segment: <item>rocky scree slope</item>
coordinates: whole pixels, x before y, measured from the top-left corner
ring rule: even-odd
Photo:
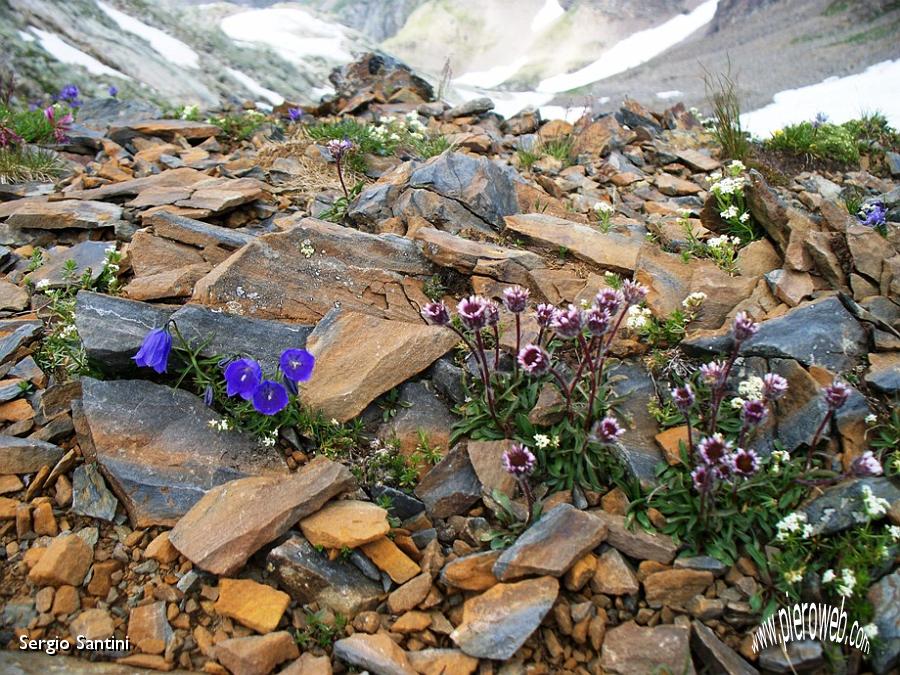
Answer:
[[[236,144],[212,124],[136,116],[129,102],[105,102],[121,111],[109,121],[82,111],[83,138],[64,153],[72,172],[59,183],[4,186],[0,192],[0,310],[0,524],[1,670],[104,672],[96,663],[18,651],[19,637],[130,638],[130,648],[113,645],[94,655],[122,674],[143,668],[221,673],[344,673],[353,668],[381,674],[522,672],[644,674],[662,667],[679,672],[823,672],[824,646],[815,642],[754,653],[749,632],[760,620],[749,600],[767,580],[747,556],[727,565],[706,555],[687,556],[670,536],[625,527],[628,499],[622,489],[570,490],[544,495],[542,518],[503,551],[490,549],[483,536],[502,526],[494,510],[498,490],[523,507],[499,460],[508,443],[449,439],[465,364],[452,357],[456,336],[422,321],[419,311],[432,294],[454,301],[473,292],[494,296],[514,282],[530,289],[533,302],[580,303],[617,274],[647,284],[649,312],[665,318],[693,292],[708,298],[681,346],[687,353],[718,354],[738,310],[762,322],[758,337],[742,351],[742,373],[778,370],[791,385],[771,424],[790,451],[809,443],[819,422],[823,388],[837,374],[854,374],[853,403],[839,414],[831,458],[850,463],[866,445],[866,417],[900,392],[900,190],[895,179],[860,171],[799,173],[776,186],[754,171],[747,186],[749,208],[765,235],[740,249],[733,271],[689,255],[686,229],[707,242],[724,227],[708,189],[711,174],[724,168],[708,137],[681,104],[657,114],[630,100],[613,115],[544,123],[535,112],[502,120],[482,101],[450,109],[409,86],[404,103],[388,103],[365,63],[335,79],[357,84],[332,104],[373,124],[384,115],[410,113],[455,147],[433,158],[369,156],[369,177],[339,223],[322,219],[341,194],[333,160],[300,129],[275,142],[272,127]],[[365,432],[348,451],[326,454],[325,436],[288,428],[272,442],[232,429],[198,395],[149,378],[131,360],[147,332],[171,319],[187,337],[214,336],[208,354],[246,353],[271,369],[285,345],[308,348],[318,360],[303,400],[325,414],[325,429],[356,419]],[[633,335],[613,348],[629,391],[631,425],[622,442],[623,461],[640,477],[651,480],[653,464],[678,460],[645,402],[657,393],[647,340]],[[890,503],[882,518],[900,525],[900,488],[894,478],[844,480],[803,507],[816,531],[838,532],[854,525],[861,492],[863,485]],[[899,658],[897,557],[888,560],[868,595],[881,638],[870,663],[875,673],[891,673]],[[392,441],[412,455],[424,440],[440,452],[404,485],[377,469],[376,457]],[[892,224],[887,238],[860,224],[839,202],[848,187],[883,200]],[[101,370],[75,377],[46,354],[65,341]],[[548,155],[526,163],[519,151],[556,138],[571,138],[573,164]],[[78,289],[81,275],[116,280],[115,294]],[[66,315],[49,303],[62,291],[74,298]],[[599,226],[596,203],[613,207],[609,227]],[[110,246],[124,255],[111,267]]]

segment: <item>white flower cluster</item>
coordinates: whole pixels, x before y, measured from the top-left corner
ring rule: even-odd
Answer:
[[[544,434],[535,434],[533,438],[535,446],[540,449],[548,447],[558,448],[560,440],[558,436],[554,435],[552,438]]]
[[[877,417],[873,412],[865,417],[865,423],[870,426],[875,425],[877,422]]]
[[[682,302],[682,306],[686,309],[691,310],[697,309],[704,303],[708,296],[703,292],[693,292],[686,297]]]
[[[750,376],[749,378],[741,382],[738,387],[739,394],[746,399],[755,400],[761,400],[763,397],[764,382],[762,378],[757,376]]]
[[[874,519],[885,515],[890,507],[890,503],[885,499],[877,496],[873,494],[871,488],[867,485],[862,485],[862,494],[863,506],[867,516]]]
[[[710,191],[717,196],[738,195],[743,194],[743,189],[746,183],[745,179],[738,177],[723,177],[719,174],[714,174],[709,177],[714,181],[710,186]]]
[[[783,542],[795,535],[801,539],[806,539],[813,535],[813,528],[808,522],[806,514],[798,512],[794,512],[786,516],[776,524],[777,532],[776,541]]]
[[[878,636],[879,632],[877,625],[870,623],[865,625],[861,628],[862,632],[871,640]]]
[[[711,238],[705,242],[707,247],[721,252],[728,251],[733,251],[741,242],[740,238],[726,235],[719,235],[721,236]]]
[[[738,219],[741,223],[745,223],[750,219],[750,214],[748,211],[740,212],[736,205],[732,204],[724,210],[720,212],[720,216],[725,220],[731,220]]]
[[[38,281],[35,285],[36,289],[40,290],[49,287],[50,283],[50,280],[45,278]]]
[[[371,129],[371,136],[377,141],[384,143],[391,142],[396,143],[401,141],[401,134],[405,133],[415,140],[424,140],[427,127],[419,119],[418,115],[415,111],[411,111],[401,118],[390,116],[384,116],[380,117],[376,126]]]
[[[900,526],[896,525],[892,525],[888,527],[888,531],[894,542],[900,542]]]
[[[822,582],[825,584],[834,584],[835,592],[839,595],[846,598],[852,597],[857,583],[855,574],[850,568],[843,568],[839,578],[832,569],[828,569],[822,576]]]
[[[636,305],[632,305],[627,311],[626,322],[626,328],[637,331],[647,326],[648,323],[652,317],[652,313],[650,309],[645,307],[640,307]]]
[[[195,117],[199,114],[199,106],[195,105],[189,105],[183,107],[180,116],[182,120],[187,120],[191,119]]]
[[[781,470],[781,465],[790,461],[790,455],[787,451],[779,450],[773,450],[771,454],[771,463],[769,469],[771,474],[779,474]]]
[[[594,209],[598,214],[603,215],[611,215],[615,212],[615,208],[607,202],[603,201],[599,201],[594,204]]]
[[[805,570],[805,566],[795,570],[789,570],[783,573],[784,579],[789,583],[797,583],[802,581]]]
[[[229,431],[233,429],[233,425],[230,419],[224,418],[225,419],[217,420],[213,419],[208,421],[208,426],[213,429],[220,432]]]
[[[260,440],[261,444],[266,447],[272,447],[276,444],[278,437],[278,430],[276,429],[270,433],[264,434]]]
[[[316,252],[310,240],[305,238],[301,243],[300,248],[300,252],[305,258],[309,259]]]

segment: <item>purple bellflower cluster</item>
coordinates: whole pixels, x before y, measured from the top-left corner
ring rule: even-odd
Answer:
[[[223,375],[226,396],[231,397],[237,396],[249,402],[258,413],[269,416],[277,414],[286,408],[290,401],[290,394],[297,395],[299,383],[307,381],[311,378],[315,363],[313,355],[302,349],[289,348],[283,351],[280,358],[279,367],[281,381],[266,378],[259,363],[249,358],[240,358],[225,362]],[[180,342],[185,343],[173,322],[168,322],[164,327],[152,330],[146,335],[139,350],[133,359],[138,366],[151,368],[159,374],[167,373],[173,342],[170,324],[175,331]],[[207,405],[212,405],[214,396],[213,386],[207,386],[203,397]]]

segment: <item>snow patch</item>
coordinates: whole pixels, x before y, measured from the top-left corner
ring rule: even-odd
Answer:
[[[26,42],[35,42],[35,37],[25,31],[19,30],[18,33],[21,39]]]
[[[286,99],[276,92],[266,88],[247,74],[226,66],[226,70],[231,77],[243,85],[247,90],[256,95],[262,97],[274,105],[281,105]]]
[[[352,61],[353,57],[344,46],[345,33],[342,27],[319,19],[302,9],[281,7],[244,11],[223,18],[219,26],[232,40],[249,43],[262,43],[270,46],[283,57],[294,62],[300,62],[310,57],[319,57],[332,62],[343,63]]]
[[[477,89],[464,87],[455,87],[461,101],[466,101],[485,96],[491,97],[496,107],[492,110],[506,118],[514,115],[527,107],[538,108],[551,100],[554,95],[538,92],[485,91]]]
[[[664,100],[676,98],[681,96],[684,94],[679,90],[666,90],[668,91],[657,92],[656,95],[657,98]]]
[[[541,81],[537,88],[538,91],[555,93],[567,91],[590,84],[628,70],[649,60],[685,39],[697,30],[711,21],[716,11],[718,0],[707,0],[691,12],[677,16],[656,27],[637,32],[622,40],[612,47],[594,62],[572,73],[558,75]]]
[[[122,29],[146,40],[155,51],[168,61],[176,65],[195,69],[199,67],[199,54],[183,42],[152,26],[148,25],[129,15],[124,13],[105,3],[97,0],[97,6]]]
[[[863,112],[881,112],[895,128],[900,126],[900,89],[888,83],[900,81],[900,60],[880,62],[869,67],[863,72],[844,77],[831,77],[817,84],[776,93],[771,104],[741,116],[742,126],[757,136],[765,136],[787,125],[813,119],[819,111],[827,114],[830,122],[841,123],[860,117]]]
[[[585,106],[564,107],[562,106],[549,105],[538,108],[542,119],[547,120],[560,119],[573,124],[587,113],[590,113],[590,108]]]
[[[506,65],[499,65],[484,71],[474,71],[453,79],[454,84],[468,85],[470,86],[488,88],[497,86],[506,81],[525,65],[527,60],[524,56],[511,63]]]
[[[117,70],[107,66],[93,57],[62,40],[59,36],[53,33],[29,26],[29,30],[37,37],[42,48],[59,61],[66,64],[82,66],[92,74],[118,77],[128,80],[132,78]]]
[[[532,33],[538,33],[542,32],[554,24],[565,12],[557,0],[545,0],[544,4],[538,12],[534,16],[530,25]]]

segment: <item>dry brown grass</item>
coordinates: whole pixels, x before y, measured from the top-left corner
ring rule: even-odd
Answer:
[[[281,192],[295,192],[311,194],[328,191],[340,191],[341,187],[337,175],[335,166],[327,163],[312,153],[308,154],[308,148],[314,143],[300,127],[283,141],[271,141],[260,148],[257,154],[258,165],[265,170],[270,171],[277,159],[290,159],[298,163],[293,174],[279,181],[278,186]],[[362,181],[371,182],[363,175],[345,169],[345,180],[350,184]]]

